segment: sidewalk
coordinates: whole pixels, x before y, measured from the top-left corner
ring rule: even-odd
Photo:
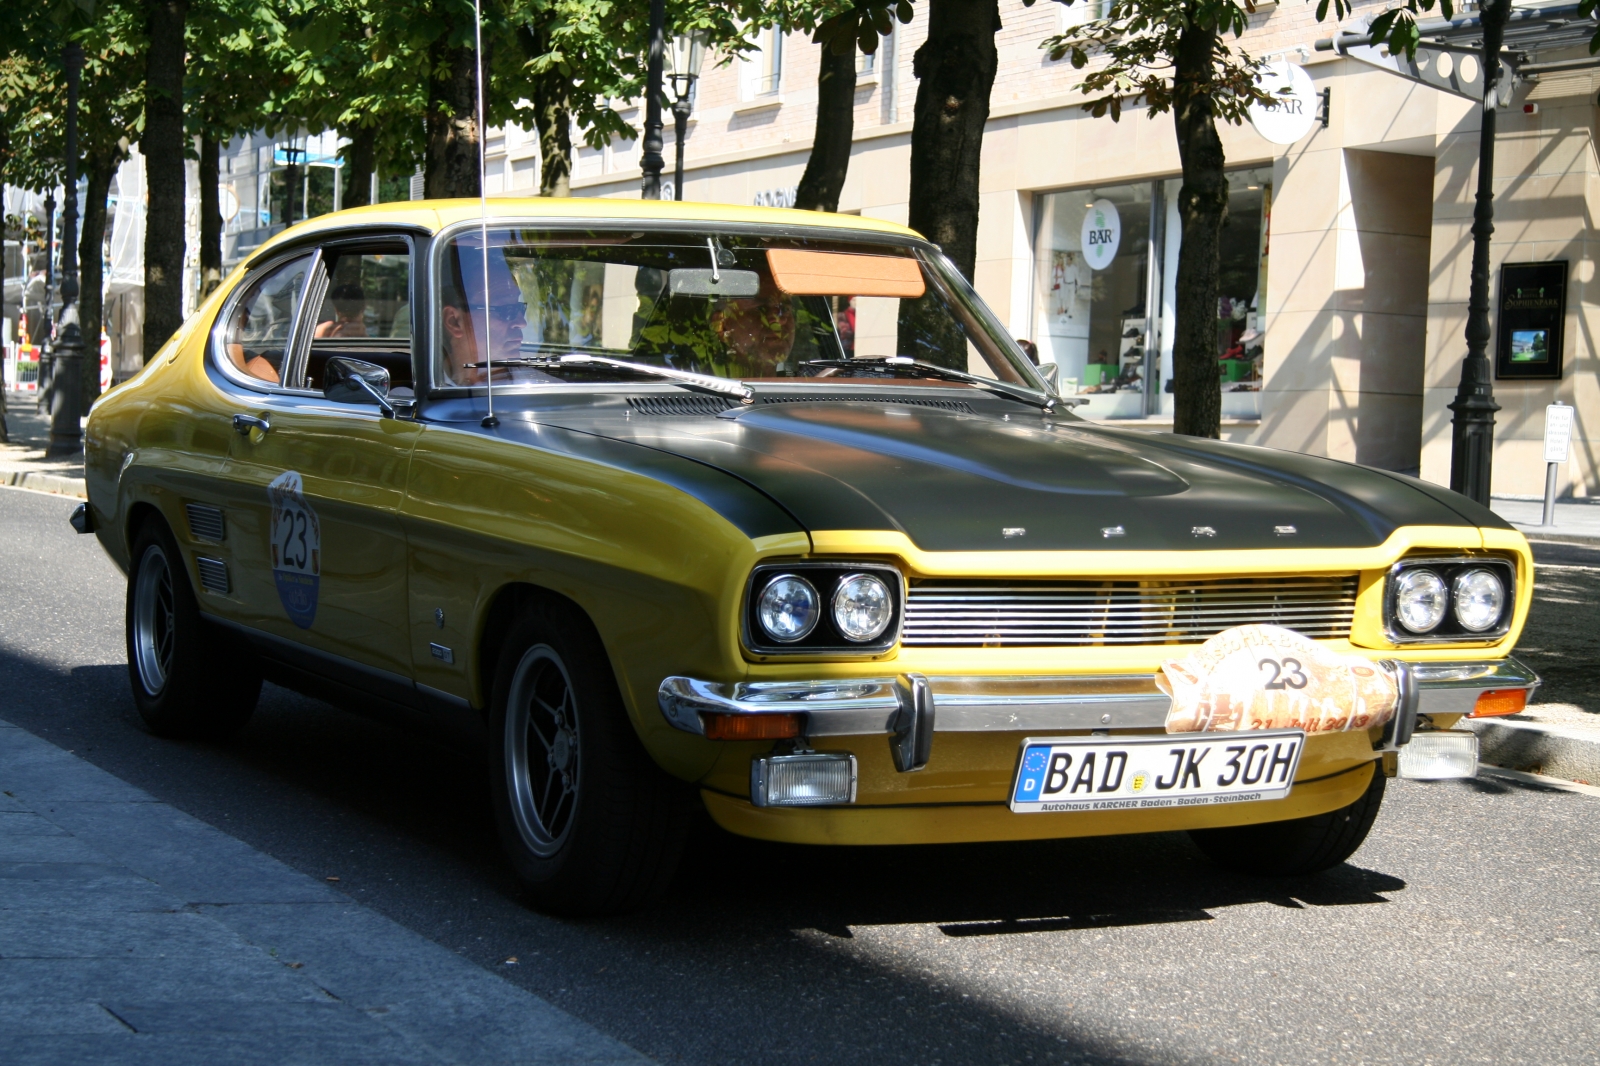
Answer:
[[[1517,500],[1496,497],[1491,500],[1491,509],[1533,539],[1600,543],[1600,502],[1592,503],[1584,501],[1558,500],[1555,507],[1555,524],[1553,528],[1542,527],[1543,501]]]
[[[329,885],[294,870],[19,728],[0,721],[0,1061],[12,1066],[65,1062],[191,1064],[306,1063],[373,1064],[496,1063],[641,1065],[648,1061],[633,1050],[434,943],[360,906]]]
[[[86,498],[82,455],[68,459],[50,459],[44,454],[49,440],[49,417],[37,409],[35,395],[8,391],[6,395],[6,419],[10,440],[10,444],[0,444],[0,486],[11,486],[81,498]]]

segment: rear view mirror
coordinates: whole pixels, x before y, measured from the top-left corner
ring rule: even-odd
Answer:
[[[757,296],[760,290],[760,275],[753,271],[735,269],[675,268],[669,272],[669,294],[676,296],[715,298],[749,298]]]
[[[386,368],[366,361],[345,357],[330,357],[325,364],[323,396],[333,402],[356,404],[373,404],[380,407],[386,417],[393,417],[394,409],[388,398],[390,387],[390,373]]]

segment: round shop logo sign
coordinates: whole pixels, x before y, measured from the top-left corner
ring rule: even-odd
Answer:
[[[1252,104],[1248,111],[1253,126],[1262,137],[1275,144],[1289,145],[1295,143],[1308,133],[1316,119],[1317,107],[1316,93],[1310,77],[1299,65],[1282,62],[1267,64],[1256,75],[1256,86],[1274,98],[1271,104]]]
[[[1096,270],[1103,270],[1111,264],[1117,252],[1120,241],[1120,217],[1114,204],[1102,197],[1089,205],[1082,224],[1081,241],[1084,257],[1089,266]]]
[[[301,475],[290,470],[273,480],[267,488],[272,509],[271,544],[273,574],[282,605],[287,615],[299,628],[310,629],[317,611],[320,577],[320,525],[316,512],[305,502]]]

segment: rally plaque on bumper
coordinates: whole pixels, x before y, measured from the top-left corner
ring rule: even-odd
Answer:
[[[1028,813],[1177,807],[1275,800],[1289,796],[1306,736],[1302,730],[1108,737],[1032,738],[1025,740],[1009,807],[1015,813]]]

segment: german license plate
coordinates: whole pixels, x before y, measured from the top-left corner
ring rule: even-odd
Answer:
[[[1024,741],[1019,769],[1009,804],[1013,812],[1026,813],[1179,807],[1274,800],[1289,796],[1306,735],[1301,730],[1278,730],[1242,733],[1186,734],[1121,737],[1030,738]]]

